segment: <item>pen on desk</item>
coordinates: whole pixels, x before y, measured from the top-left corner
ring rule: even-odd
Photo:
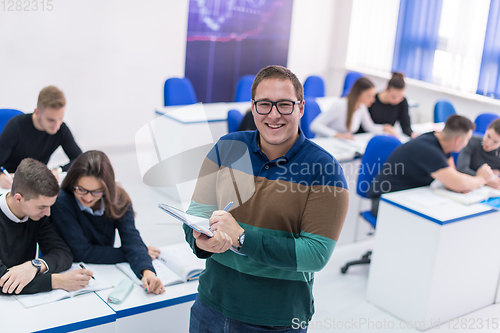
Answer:
[[[13,180],[13,178],[3,166],[0,166],[0,170],[12,180]]]
[[[233,201],[229,202],[223,210],[225,211],[229,211],[227,210],[233,205]]]
[[[82,269],[86,269],[86,268],[81,262],[79,265]],[[91,276],[91,278],[95,280],[94,276]]]

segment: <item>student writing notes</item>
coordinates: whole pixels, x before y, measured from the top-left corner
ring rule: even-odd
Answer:
[[[490,124],[483,137],[479,137],[473,136],[466,147],[460,153],[457,163],[457,170],[470,175],[475,176],[477,171],[483,164],[488,164],[491,168],[496,177],[494,177],[486,184],[495,188],[500,188],[500,170],[500,119],[497,119]]]
[[[412,135],[413,132],[411,126],[408,103],[404,96],[405,90],[405,83],[403,74],[399,73],[394,73],[389,81],[386,89],[375,96],[375,101],[369,108],[369,112],[375,124],[388,124],[394,126],[397,120],[399,121],[402,130],[406,135],[415,137],[417,135]]]
[[[356,133],[362,124],[365,131],[379,133],[386,132],[396,136],[396,133],[390,124],[379,125],[374,123],[368,111],[368,107],[372,105],[376,91],[372,82],[366,78],[362,77],[356,81],[347,97],[341,98],[334,103],[329,110],[321,113],[314,119],[309,128],[321,137],[337,137],[347,139],[353,139],[353,133]]]
[[[23,114],[10,119],[0,134],[0,163],[9,173],[13,173],[22,159],[29,157],[47,164],[51,156],[60,145],[70,160],[70,163],[51,170],[59,182],[59,172],[68,170],[70,164],[81,152],[73,137],[71,132],[63,120],[66,102],[63,92],[53,86],[49,86],[42,89],[39,94],[37,106],[32,114]],[[0,186],[3,188],[11,188],[12,180],[3,173],[0,173]]]
[[[304,111],[303,86],[291,71],[281,66],[268,66],[257,74],[252,86],[252,110],[257,130],[250,132],[235,132],[222,137],[208,154],[203,163],[188,212],[193,215],[208,218],[214,234],[211,238],[184,225],[186,240],[198,257],[206,259],[206,267],[199,277],[198,297],[191,310],[190,333],[210,332],[219,333],[224,331],[224,325],[230,325],[232,332],[305,332],[314,312],[313,288],[314,274],[326,265],[335,247],[347,213],[349,196],[343,172],[336,160],[323,149],[305,138],[298,126]],[[232,246],[236,247],[244,256],[229,251]],[[223,210],[230,201],[234,202],[227,212]],[[299,328],[294,330],[294,320],[298,321]]]
[[[134,214],[131,201],[127,193],[115,181],[113,168],[107,156],[102,151],[88,151],[77,158],[70,168],[62,184],[62,189],[53,208],[53,219],[55,228],[69,246],[74,256],[75,261],[100,264],[114,264],[122,262],[129,262],[132,269],[138,278],[142,280],[145,290],[151,293],[159,294],[164,292],[164,287],[156,275],[148,250],[142,240],[138,231],[135,227]],[[121,241],[121,248],[114,248],[115,232],[117,228]]]
[[[0,196],[0,293],[7,294],[30,294],[58,289],[72,291],[80,289],[88,285],[93,272],[83,269],[78,269],[62,274],[58,273],[66,270],[71,266],[72,255],[68,247],[53,229],[50,219],[50,210],[59,192],[59,186],[55,177],[44,164],[33,159],[28,158],[21,161],[17,169],[11,192]],[[37,242],[44,257],[38,260],[37,248]]]

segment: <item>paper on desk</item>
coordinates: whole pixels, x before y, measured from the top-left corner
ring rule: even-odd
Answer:
[[[417,204],[417,205],[422,207],[429,208],[437,206],[451,202],[449,201],[451,200],[445,197],[441,196],[440,196],[431,192],[430,192],[423,195],[420,193],[409,193],[405,195],[405,199],[412,203]]]

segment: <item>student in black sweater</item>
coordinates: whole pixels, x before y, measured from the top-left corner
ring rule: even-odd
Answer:
[[[21,115],[12,118],[5,126],[0,135],[0,165],[4,167],[8,172],[13,173],[23,158],[33,158],[45,164],[47,164],[51,156],[60,145],[70,160],[69,164],[51,170],[59,182],[59,174],[63,171],[67,171],[71,162],[81,154],[81,150],[75,141],[70,130],[63,121],[66,101],[63,92],[53,86],[48,86],[41,90],[38,99],[37,107],[33,113]],[[2,173],[0,176],[0,186],[3,188],[11,188],[12,182],[11,178]]]
[[[102,151],[88,151],[78,157],[71,166],[62,184],[62,189],[53,208],[53,222],[56,230],[66,242],[72,251],[75,261],[100,264],[114,264],[122,262],[129,262],[132,269],[138,278],[142,280],[145,290],[150,293],[160,294],[164,292],[164,286],[156,274],[153,266],[151,257],[135,226],[134,215],[131,201],[127,193],[115,181],[113,168],[107,156]],[[121,241],[121,248],[114,248],[116,228],[119,233]]]
[[[73,270],[62,274],[56,274],[71,267],[72,255],[68,247],[53,229],[50,219],[50,208],[54,203],[59,192],[59,186],[55,178],[43,163],[29,158],[22,161],[16,171],[16,176],[13,182],[12,191],[0,197],[0,294],[29,294],[48,291],[53,289],[78,290],[88,285],[92,272],[84,269]],[[38,258],[36,243],[39,244],[43,257]]]
[[[396,121],[399,121],[403,132],[408,136],[415,137],[411,128],[408,103],[404,96],[405,90],[405,83],[403,74],[399,73],[393,73],[392,77],[389,81],[386,89],[375,96],[375,101],[369,108],[369,110],[371,117],[376,124],[389,124],[393,126],[395,125]]]
[[[457,170],[470,175],[475,176],[478,169],[484,164],[489,165],[496,176],[500,176],[500,119],[497,119],[490,124],[483,137],[473,136],[466,147],[461,152],[458,158],[457,165]],[[495,188],[500,188],[500,177],[496,177],[486,184]]]

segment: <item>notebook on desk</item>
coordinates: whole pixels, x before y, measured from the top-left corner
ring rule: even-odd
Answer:
[[[500,197],[500,190],[495,189],[488,186],[483,186],[477,189],[471,191],[467,193],[459,193],[446,189],[442,183],[434,181],[431,186],[435,193],[448,198],[467,205],[479,203],[488,199]]]

